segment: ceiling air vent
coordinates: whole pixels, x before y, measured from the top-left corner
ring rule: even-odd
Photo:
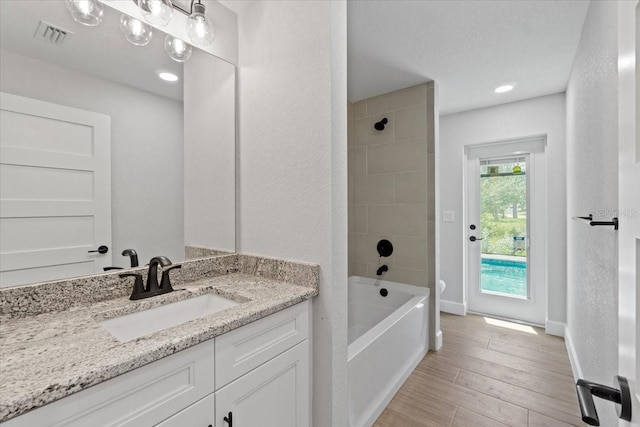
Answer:
[[[34,36],[37,39],[43,40],[49,43],[56,45],[62,45],[66,39],[67,39],[74,34],[67,30],[60,27],[55,26],[44,21],[40,21],[38,27]]]

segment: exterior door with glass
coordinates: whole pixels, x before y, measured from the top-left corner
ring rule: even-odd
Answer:
[[[474,148],[467,151],[467,219],[465,236],[467,240],[467,290],[469,311],[544,325],[546,305],[544,271],[544,224],[540,222],[544,217],[544,183],[541,179],[545,153],[534,150],[523,150],[521,144],[501,144]]]

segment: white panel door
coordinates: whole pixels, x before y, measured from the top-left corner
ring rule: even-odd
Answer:
[[[288,427],[303,427],[309,425],[309,341],[305,340],[291,349],[229,384],[216,392],[215,414],[216,422],[216,427]]]
[[[639,353],[640,318],[638,314],[640,278],[640,130],[638,126],[640,111],[640,84],[638,48],[640,41],[640,3],[636,1],[623,1],[618,4],[619,42],[619,171],[619,245],[618,249],[619,261],[619,374],[630,381],[633,405],[632,422],[620,421],[621,426],[640,426],[640,400],[638,399],[640,379],[640,360]]]
[[[103,267],[111,265],[111,253],[90,252],[101,246],[111,247],[110,117],[105,115],[0,92],[0,287],[10,286],[89,274],[103,271]]]

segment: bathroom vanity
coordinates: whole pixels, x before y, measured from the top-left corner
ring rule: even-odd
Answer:
[[[0,290],[2,357],[3,382],[0,388],[0,418],[2,427],[115,425],[126,426],[302,426],[310,424],[310,335],[311,297],[317,295],[318,266],[235,254],[226,256],[184,262],[174,284],[175,292],[139,301],[128,301],[127,294],[130,284],[110,274],[46,284]],[[109,321],[149,313],[211,295],[231,302],[216,312],[135,338],[113,334],[106,326]],[[82,301],[65,301],[61,296],[48,298],[38,294],[85,287],[111,288],[119,286],[122,295],[100,301],[89,301],[88,293],[79,296]],[[55,306],[47,308],[43,300],[48,300]],[[31,311],[46,311],[32,316]]]

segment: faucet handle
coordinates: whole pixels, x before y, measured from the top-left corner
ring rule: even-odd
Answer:
[[[173,265],[163,270],[162,275],[160,286],[161,290],[165,290],[168,292],[172,292],[173,290],[170,280],[170,277],[169,272],[174,269],[178,269],[182,268],[182,265]]]
[[[145,291],[143,283],[142,275],[137,273],[126,273],[118,275],[120,278],[131,277],[135,277],[133,289],[131,295],[129,299],[132,300],[136,300],[144,297],[143,295]]]

